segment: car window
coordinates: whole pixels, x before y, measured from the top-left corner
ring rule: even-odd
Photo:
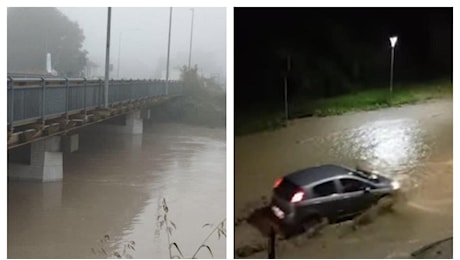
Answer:
[[[361,191],[365,189],[368,185],[365,183],[361,181],[353,179],[347,178],[343,178],[345,179],[340,179],[340,182],[343,188],[343,191],[344,193],[349,192]]]
[[[316,197],[320,197],[327,196],[332,194],[337,193],[336,187],[334,181],[328,181],[321,184],[319,184],[313,188],[313,193],[314,193]]]

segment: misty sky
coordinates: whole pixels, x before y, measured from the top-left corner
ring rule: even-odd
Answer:
[[[120,70],[119,70],[120,78],[158,78],[166,70],[166,61],[169,15],[169,8],[148,8],[112,8],[111,50],[110,61],[113,65],[111,77],[116,78],[117,74],[119,43],[121,34]],[[192,65],[197,64],[201,72],[206,75],[217,74],[224,78],[226,71],[226,8],[195,8],[192,55]],[[107,8],[58,8],[71,20],[77,22],[84,32],[85,40],[82,47],[88,51],[88,58],[99,66],[93,74],[103,75],[104,71],[107,16]],[[188,59],[192,11],[188,8],[173,8],[172,29],[171,35],[170,68],[175,69],[188,64]],[[172,73],[173,78],[176,73]]]

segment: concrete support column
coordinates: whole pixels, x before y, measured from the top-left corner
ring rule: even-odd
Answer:
[[[149,109],[143,109],[141,113],[141,117],[145,120],[150,120],[151,118],[151,110]]]
[[[75,151],[78,151],[79,147],[79,134],[73,134],[71,135],[63,136],[63,151],[69,153],[71,153]]]
[[[137,110],[121,116],[109,119],[101,124],[98,124],[92,127],[92,130],[98,132],[106,134],[112,133],[123,134],[131,134],[135,135],[143,133],[143,116],[142,118],[144,112],[141,113],[141,110]]]
[[[24,164],[12,163],[8,164],[8,175],[9,179],[16,180],[38,181],[45,182],[62,180],[63,176],[63,162],[62,151],[60,153],[61,137],[55,136],[46,139],[31,143],[30,146],[30,164]]]
[[[135,111],[126,115],[126,119],[125,124],[126,125],[122,126],[121,132],[127,134],[142,134],[143,132],[143,120],[141,117],[141,112],[139,111]]]

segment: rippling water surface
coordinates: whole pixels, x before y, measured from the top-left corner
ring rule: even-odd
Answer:
[[[217,223],[226,218],[226,156],[225,129],[212,129],[172,124],[153,124],[144,126],[144,134],[135,136],[127,135],[103,135],[87,128],[80,136],[80,151],[70,154],[64,154],[64,181],[54,183],[40,183],[8,182],[8,258],[96,258],[105,256],[94,254],[91,249],[106,248],[109,254],[116,251],[121,252],[126,241],[135,241],[135,252],[130,253],[136,258],[169,258],[167,237],[165,231],[159,228],[157,218],[160,213],[159,208],[162,198],[166,198],[169,210],[168,216],[178,227],[172,233],[172,240],[178,244],[185,257],[190,257],[210,231],[210,227],[202,228],[205,223]],[[225,239],[218,239],[216,234],[208,242],[216,257],[225,257]],[[107,233],[111,240],[103,245],[99,242]],[[198,256],[209,257],[209,253],[203,252]]]

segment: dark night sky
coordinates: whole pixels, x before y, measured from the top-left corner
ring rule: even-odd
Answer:
[[[357,84],[377,86],[388,82],[390,61],[390,45],[388,37],[395,34],[399,37],[395,52],[395,80],[404,81],[419,81],[452,76],[452,8],[235,8],[235,43],[234,47],[235,63],[235,101],[236,107],[252,102],[256,97],[261,100],[276,97],[282,89],[283,77],[287,62],[287,55],[291,57],[290,85],[294,94],[304,94],[303,90],[328,86],[330,90],[317,94],[324,96],[338,94],[346,89],[337,86]]]

